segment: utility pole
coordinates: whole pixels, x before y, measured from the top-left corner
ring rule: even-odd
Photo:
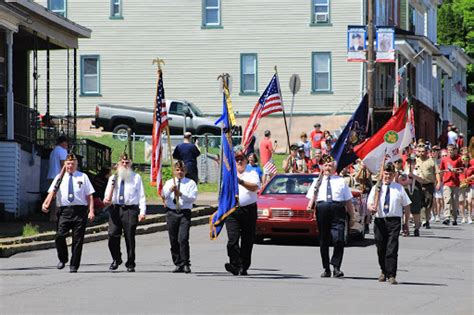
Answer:
[[[367,34],[368,40],[367,73],[367,85],[368,103],[370,118],[370,124],[372,135],[375,132],[374,127],[374,115],[375,93],[375,61],[374,38],[374,22],[373,24],[375,1],[373,0],[367,0],[368,18],[368,25]]]

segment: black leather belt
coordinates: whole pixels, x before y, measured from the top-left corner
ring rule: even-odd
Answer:
[[[324,201],[317,201],[317,204],[323,203],[327,203],[335,205],[340,205],[345,204],[345,201],[330,201],[332,202]]]
[[[60,210],[69,209],[80,210],[87,207],[87,205],[75,205],[71,206],[72,205],[68,206],[63,206],[59,207]]]
[[[124,205],[116,204],[114,206],[124,209],[124,210],[131,209],[139,208],[139,206],[137,205],[128,205],[122,204]]]
[[[168,207],[166,207],[167,212],[168,211],[177,212],[175,213],[180,213],[184,211],[191,211],[191,209],[178,209],[180,210],[176,209],[172,209]]]

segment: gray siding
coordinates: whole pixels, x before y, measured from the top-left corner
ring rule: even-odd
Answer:
[[[20,145],[13,142],[0,142],[0,164],[0,178],[3,178],[0,182],[0,202],[5,204],[5,209],[7,212],[16,213],[18,209],[19,195],[20,155]]]

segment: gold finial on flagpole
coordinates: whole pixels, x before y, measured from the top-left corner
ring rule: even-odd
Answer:
[[[157,64],[158,69],[160,72],[161,68],[161,64],[165,65],[165,64],[164,60],[157,57],[158,58],[153,59],[152,64],[152,65]]]

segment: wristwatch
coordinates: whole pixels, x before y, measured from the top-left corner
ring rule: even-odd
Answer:
[[[244,181],[243,180],[239,178],[238,180],[238,184],[243,185]]]

